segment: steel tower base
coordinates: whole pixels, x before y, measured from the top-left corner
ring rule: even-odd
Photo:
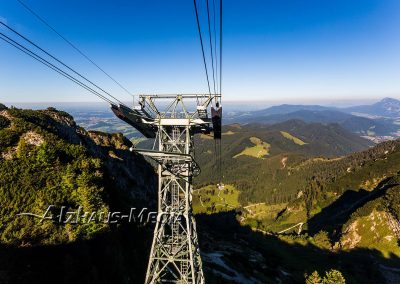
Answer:
[[[204,279],[197,236],[195,220],[192,215],[192,177],[194,168],[192,159],[188,158],[191,153],[192,139],[189,126],[184,127],[176,126],[170,127],[160,127],[158,132],[159,150],[159,156],[156,151],[152,153],[151,157],[159,162],[158,171],[159,182],[158,193],[159,197],[158,204],[158,212],[157,219],[146,277],[146,283],[204,283]],[[175,155],[165,155],[165,152],[169,152],[178,153]]]

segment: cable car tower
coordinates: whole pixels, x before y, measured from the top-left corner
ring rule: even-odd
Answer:
[[[219,59],[217,54],[216,11],[215,1],[210,5],[209,0],[206,1],[208,29],[213,85],[213,93],[211,90],[210,81],[196,0],[194,4],[196,19],[209,94],[139,95],[139,105],[130,108],[122,104],[111,104],[111,108],[116,116],[134,127],[146,137],[154,139],[153,149],[149,150],[131,149],[134,151],[150,158],[158,164],[158,206],[157,217],[146,275],[145,284],[160,283],[205,284],[197,235],[196,225],[192,212],[192,179],[201,172],[194,158],[194,135],[214,133],[216,158],[219,162],[220,179],[222,175],[221,168],[221,131],[222,109],[221,104],[222,66],[222,0],[219,1]]]
[[[196,0],[194,0],[196,17],[209,94],[139,95],[139,105],[132,108],[128,107],[112,95],[5,23],[0,20],[0,25],[5,27],[41,52],[42,56],[28,47],[0,31],[0,39],[4,41],[110,104],[112,110],[117,117],[134,127],[147,138],[156,139],[152,150],[131,149],[152,159],[158,164],[158,205],[157,218],[146,276],[146,283],[187,283],[200,284],[204,283],[204,278],[197,236],[196,225],[192,213],[192,178],[200,173],[200,169],[194,159],[194,147],[193,136],[200,133],[205,134],[213,133],[217,143],[221,138],[221,121],[222,117],[221,96],[222,72],[222,0],[220,0],[219,9],[220,15],[219,66],[217,62],[216,20],[216,9],[214,0],[212,14],[207,0],[207,14],[214,92],[211,92],[210,83]],[[24,7],[123,89],[130,94],[126,89],[74,45],[59,33],[24,3],[19,1]],[[214,37],[212,36],[211,25],[213,22]],[[217,82],[219,78],[219,87]]]
[[[219,104],[220,94],[194,95],[177,94],[179,95],[139,95],[139,105],[131,109],[123,105],[110,105],[116,116],[134,127],[146,137],[155,139],[153,149],[149,150],[131,149],[152,159],[158,164],[158,207],[157,218],[146,276],[146,283],[204,283],[204,279],[195,222],[192,212],[192,178],[200,173],[200,169],[194,159],[193,135],[199,133],[208,134],[213,130],[215,139],[221,136],[221,115],[222,109]]]

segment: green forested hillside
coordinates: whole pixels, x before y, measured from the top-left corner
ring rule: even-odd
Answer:
[[[389,281],[400,281],[400,275],[396,269],[400,264],[400,242],[399,202],[400,194],[400,140],[384,142],[373,147],[365,146],[363,151],[350,150],[350,136],[337,134],[336,128],[312,129],[312,125],[305,124],[302,132],[297,128],[304,124],[295,121],[281,125],[266,126],[234,125],[225,128],[222,143],[223,181],[228,189],[219,189],[213,184],[218,178],[214,166],[212,140],[200,136],[198,142],[208,154],[208,161],[199,159],[203,163],[202,173],[197,184],[198,188],[194,196],[194,208],[208,226],[217,228],[220,239],[206,236],[213,241],[223,242],[226,247],[233,246],[230,239],[232,234],[251,245],[248,251],[259,263],[267,263],[268,270],[272,264],[266,260],[273,257],[275,263],[279,263],[284,275],[271,271],[263,281],[274,282],[269,276],[274,275],[285,283],[301,283],[304,273],[318,275],[335,268],[342,273],[348,283],[397,283]],[[268,153],[262,156],[250,155],[255,146],[254,137],[267,144]],[[237,253],[231,253],[227,248],[220,255],[234,264],[233,259],[244,257],[247,250],[240,246]],[[325,155],[311,151],[325,146],[330,147],[330,151],[344,148],[348,155]],[[261,269],[253,264],[248,269],[248,277]],[[246,233],[245,228],[250,228],[255,234]],[[294,254],[301,256],[301,264],[297,259]],[[360,271],[370,270],[366,275]],[[305,148],[308,144],[316,147]],[[263,252],[262,257],[255,252]],[[210,247],[217,249],[218,245]]]
[[[285,283],[301,283],[305,270],[309,276],[312,272],[321,274],[335,268],[344,275],[347,283],[397,283],[400,279],[399,267],[400,261],[400,140],[385,142],[367,150],[336,159],[316,158],[287,159],[284,166],[272,168],[281,160],[267,159],[272,172],[262,168],[266,181],[265,188],[256,187],[253,175],[246,179],[245,174],[239,177],[248,183],[248,187],[239,187],[238,205],[230,200],[236,197],[229,189],[233,186],[220,190],[215,186],[208,186],[199,190],[194,199],[196,210],[200,213],[200,218],[208,228],[216,228],[220,238],[206,237],[216,242],[223,242],[226,249],[219,254],[234,264],[233,260],[249,254],[260,263],[267,263],[267,269],[276,264],[286,273],[281,274],[272,269],[266,276],[256,264],[249,267],[247,276],[254,275],[256,271],[267,277],[262,281],[275,282],[270,278],[273,274]],[[238,246],[234,254],[230,250],[232,233],[236,239],[245,240],[249,248]],[[269,192],[271,183],[275,187]],[[216,250],[219,245],[211,245]],[[251,168],[257,171],[257,165]],[[246,228],[254,233],[246,232]],[[292,191],[292,196],[286,193]],[[273,263],[267,261],[272,258]],[[239,186],[233,182],[234,187]]]
[[[67,221],[68,215],[64,212],[103,212],[105,217],[110,212],[129,213],[130,208],[145,204],[149,208],[154,207],[155,195],[155,180],[153,168],[145,162],[143,158],[133,154],[128,150],[131,145],[129,141],[120,134],[111,135],[97,132],[88,132],[76,125],[72,117],[68,114],[51,108],[41,111],[7,109],[3,106],[0,114],[0,283],[51,283],[61,278],[75,283],[111,282],[115,281],[123,283],[130,279],[143,279],[144,264],[136,261],[143,253],[147,254],[148,247],[151,237],[151,229],[136,224],[123,222],[117,225],[105,222],[86,222],[82,218],[76,225]],[[43,216],[50,205],[52,206],[48,213],[52,220],[46,220],[17,214],[27,212]],[[139,247],[138,243],[148,244]]]
[[[311,171],[318,173],[328,167],[328,171],[336,166],[330,167],[331,162],[342,156],[368,148],[372,144],[368,141],[352,134],[335,125],[307,124],[300,121],[289,121],[284,123],[270,126],[262,125],[232,125],[224,128],[222,143],[222,157],[223,181],[234,185],[242,192],[240,198],[242,203],[251,202],[265,202],[272,203],[289,201],[296,197],[299,192],[307,183],[306,179]],[[196,140],[196,151],[203,154],[196,156],[202,170],[201,175],[194,180],[198,187],[212,183],[218,182],[214,150],[214,141],[203,136],[199,136]],[[257,150],[252,140],[256,138],[260,141]],[[253,151],[255,155],[243,155],[244,151]],[[260,158],[256,155],[265,152]]]

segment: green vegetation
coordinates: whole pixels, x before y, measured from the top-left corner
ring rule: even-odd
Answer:
[[[327,271],[324,277],[322,279],[320,276],[318,272],[314,271],[310,276],[306,276],[306,280],[305,283],[308,284],[344,284],[346,283],[345,279],[341,273],[342,272],[332,269],[328,271]]]
[[[231,210],[237,208],[239,205],[238,201],[239,191],[230,185],[224,185],[224,189],[218,189],[217,186],[210,185],[199,189],[193,192],[193,210],[195,214],[202,213],[214,213]]]
[[[296,137],[285,131],[280,131],[281,134],[286,138],[292,141],[296,144],[299,145],[303,145],[308,144],[304,142],[300,139]]]
[[[384,202],[385,206],[390,213],[398,220],[400,220],[400,195],[399,190],[400,192],[400,186],[398,186],[388,189],[384,197]]]
[[[18,144],[17,143],[19,139],[19,134],[17,131],[10,129],[3,129],[1,130],[0,131],[0,150],[3,151],[16,144]]]
[[[234,156],[233,158],[236,158],[243,155],[249,156],[257,158],[261,158],[267,155],[269,155],[269,150],[271,146],[271,145],[267,143],[256,137],[250,137],[250,141],[256,146],[250,147],[248,147],[240,153]]]
[[[315,271],[309,276],[306,275],[306,279],[305,283],[308,284],[322,284],[322,279],[317,271]]]
[[[77,283],[92,283],[102,279],[108,283],[114,282],[122,283],[129,279],[143,279],[142,265],[136,261],[141,256],[148,253],[149,244],[145,241],[150,239],[146,230],[133,223],[122,222],[115,224],[105,222],[108,212],[129,212],[130,208],[142,204],[146,201],[148,208],[152,208],[147,199],[155,200],[155,185],[153,169],[140,157],[129,152],[130,142],[120,134],[90,133],[77,126],[70,114],[50,108],[42,111],[8,109],[6,114],[9,118],[1,120],[3,127],[12,124],[11,128],[0,128],[0,243],[2,272],[0,276],[0,282],[14,283],[23,281],[51,283],[60,278]],[[104,215],[103,221],[96,219],[89,222],[88,214],[75,224],[67,221],[71,216],[64,212],[86,212]],[[48,220],[18,214],[25,212],[42,216],[51,205],[46,217],[52,217]],[[89,270],[89,274],[82,273]]]
[[[5,105],[0,103],[0,111],[5,110],[9,109],[5,106]]]
[[[15,149],[15,153],[11,152],[7,159],[0,160],[0,219],[0,239],[2,243],[18,245],[25,243],[33,244],[49,244],[69,242],[79,239],[90,238],[94,235],[106,229],[106,224],[79,224],[73,228],[45,222],[38,225],[36,219],[15,216],[19,213],[26,212],[42,215],[47,206],[53,205],[57,208],[67,204],[69,209],[74,210],[81,206],[84,211],[104,211],[106,215],[109,209],[104,199],[103,166],[101,160],[90,155],[84,146],[71,144],[57,136],[56,122],[47,113],[28,110],[18,110],[14,109],[8,111],[13,118],[14,129],[0,129],[0,150],[6,152]],[[34,132],[44,142],[36,145],[22,135],[28,131]],[[51,110],[54,116],[58,116],[68,120],[72,119],[68,114]]]
[[[10,126],[10,120],[5,117],[0,115],[0,130],[6,128]]]
[[[270,233],[266,233],[244,226],[240,221],[241,216],[237,216],[235,212],[218,213],[210,215],[204,214],[197,216],[199,237],[202,252],[209,253],[217,251],[224,254],[221,259],[233,269],[249,278],[254,277],[262,283],[273,283],[278,279],[283,283],[305,283],[305,272],[309,275],[314,271],[323,272],[325,277],[327,272],[333,269],[341,272],[347,283],[385,283],[385,278],[380,272],[380,264],[395,268],[400,264],[399,258],[393,257],[389,259],[383,258],[380,252],[374,249],[358,248],[347,251],[343,251],[337,248],[331,250],[320,248],[312,243],[310,236],[304,233],[300,235],[290,233],[278,236]],[[337,273],[329,273],[328,279],[340,279],[333,276]],[[217,264],[213,263],[208,266],[220,271]],[[215,281],[212,283],[225,283],[222,281]]]
[[[204,191],[197,192],[194,198],[194,208],[198,215],[202,212],[209,223],[221,216],[222,220],[210,226],[225,238],[220,247],[216,246],[214,250],[241,246],[236,242],[229,243],[233,234],[236,239],[246,240],[246,258],[251,257],[251,248],[263,255],[265,259],[273,259],[274,265],[286,272],[271,279],[267,277],[260,282],[269,283],[278,278],[284,283],[297,283],[304,282],[304,272],[325,271],[320,277],[318,272],[313,273],[308,283],[345,283],[344,277],[350,283],[384,283],[384,277],[379,268],[381,264],[392,268],[400,266],[398,238],[389,223],[387,213],[394,218],[394,223],[398,222],[399,204],[400,141],[388,141],[360,152],[351,153],[346,156],[317,155],[312,149],[320,147],[311,137],[320,137],[343,153],[349,144],[343,143],[342,147],[336,138],[338,129],[327,128],[335,133],[332,138],[326,139],[322,129],[312,131],[304,129],[303,134],[287,129],[280,129],[276,126],[277,132],[272,132],[268,126],[258,126],[258,129],[246,125],[235,129],[228,127],[224,131],[231,131],[235,134],[225,136],[222,140],[224,177],[223,181],[233,185],[239,192],[238,205],[235,210],[229,211],[217,209],[213,211],[211,205],[216,199],[210,199],[209,209],[199,210],[199,200],[211,194]],[[204,174],[197,179],[198,187],[204,187],[213,182],[215,173],[212,140],[196,140],[203,155],[198,157]],[[251,156],[243,155],[238,159],[231,158],[255,145],[252,136],[270,144],[269,155],[263,159],[255,159]],[[243,255],[224,253],[224,260],[233,267]],[[257,267],[241,261],[247,265],[236,269],[249,272],[248,276],[257,275]],[[300,145],[283,136],[282,131],[309,143]],[[235,217],[236,226],[226,221],[223,211]],[[209,237],[208,244],[217,241],[220,237]],[[266,267],[272,276],[276,268]],[[247,225],[252,234],[245,230]]]
[[[46,143],[31,149],[23,142],[23,138],[20,138],[18,157],[0,162],[1,197],[0,204],[1,212],[0,239],[2,243],[20,244],[25,243],[35,244],[58,243],[73,241],[79,238],[89,238],[93,235],[105,229],[105,224],[79,224],[71,231],[64,230],[54,223],[44,223],[37,225],[37,220],[24,217],[15,217],[17,213],[26,212],[42,215],[47,206],[51,204],[59,208],[67,203],[70,209],[75,210],[80,206],[86,211],[100,210],[108,213],[108,207],[104,202],[102,197],[103,193],[101,174],[101,162],[97,159],[90,158],[82,146],[70,145],[58,140],[52,134],[45,137],[54,143]],[[60,157],[65,157],[63,162]]]
[[[231,126],[224,130],[223,148],[224,188],[220,190],[213,183],[216,177],[212,139],[196,139],[202,154],[198,157],[203,171],[193,195],[193,210],[196,215],[201,250],[210,256],[203,259],[208,283],[223,283],[227,281],[213,274],[214,268],[230,273],[216,262],[210,262],[216,252],[223,254],[219,260],[248,278],[254,277],[262,283],[269,283],[279,279],[286,283],[345,283],[344,276],[349,283],[383,283],[383,276],[380,266],[399,267],[400,249],[395,231],[400,215],[400,141],[388,141],[369,149],[342,157],[317,154],[329,148],[326,153],[347,153],[349,147],[334,139],[329,142],[340,150],[325,147],[311,139],[320,129],[304,131],[302,135],[295,129],[279,125],[280,129]],[[50,108],[42,111],[7,109],[7,117],[0,115],[0,242],[2,271],[12,280],[22,278],[36,280],[40,274],[53,280],[63,271],[72,282],[80,282],[83,273],[64,272],[65,267],[74,271],[90,271],[83,282],[90,283],[104,278],[106,282],[129,283],[129,279],[142,280],[146,265],[136,260],[147,254],[151,241],[152,228],[134,224],[80,223],[73,225],[15,215],[24,211],[41,215],[51,203],[55,214],[64,206],[72,212],[80,207],[85,211],[123,212],[132,207],[154,206],[155,194],[154,171],[142,158],[129,152],[131,142],[120,134],[108,134],[95,131],[88,132],[78,126],[69,114]],[[255,147],[267,150],[268,155],[261,159]],[[43,275],[33,263],[50,269]],[[110,279],[109,267],[119,279]],[[238,159],[234,159],[235,153],[245,153]],[[283,137],[289,130],[293,138]],[[295,143],[297,138],[309,144]],[[303,273],[312,273],[305,278]]]
[[[320,231],[313,237],[313,241],[317,247],[321,248],[322,249],[331,249],[332,247],[331,242],[329,237],[328,232],[324,231]]]
[[[101,153],[109,153],[101,147],[115,147],[115,149],[127,149],[126,140],[118,134],[110,135],[99,133],[86,133],[76,127],[72,117],[66,113],[50,108],[44,111],[11,109],[6,111],[12,118],[13,127],[0,129],[0,158],[0,183],[0,241],[5,244],[12,244],[18,246],[24,244],[32,245],[65,243],[92,238],[98,234],[110,230],[108,224],[94,222],[74,225],[61,225],[54,222],[39,222],[35,219],[24,216],[15,217],[22,212],[28,212],[42,216],[49,205],[53,205],[55,213],[63,206],[67,206],[69,210],[81,210],[89,212],[97,211],[107,215],[110,209],[109,199],[111,193],[105,190],[110,173],[108,167],[110,162]],[[10,125],[9,119],[0,120]]]
[[[297,232],[301,223],[305,223],[307,221],[305,212],[301,206],[297,207],[292,205],[288,211],[289,203],[269,204],[261,203],[263,204],[251,204],[244,207],[242,211],[242,224],[251,226],[253,228],[264,231],[269,232],[278,232],[289,228],[298,225],[292,229],[287,232],[288,233]]]
[[[387,222],[387,218],[384,212],[374,211],[368,216],[354,218],[354,215],[343,227],[343,234],[340,241],[344,250],[356,248],[373,248],[379,250],[385,258],[389,258],[394,255],[400,258],[400,248],[398,245],[396,236]]]
[[[354,276],[354,269],[348,265],[350,258],[338,257],[348,264],[339,266],[343,275],[331,271],[329,258],[338,253],[343,256],[347,253],[357,255],[366,259],[374,255],[372,260],[389,267],[399,266],[400,253],[397,236],[388,216],[392,216],[394,225],[399,219],[399,205],[400,141],[390,141],[379,144],[372,148],[343,157],[330,158],[302,155],[298,153],[283,153],[275,152],[281,145],[276,146],[271,138],[270,156],[264,160],[247,158],[243,155],[240,163],[235,163],[235,159],[229,159],[227,153],[224,160],[224,181],[230,181],[239,191],[239,212],[236,217],[241,226],[250,226],[254,233],[259,232],[266,238],[271,234],[276,235],[276,241],[271,241],[271,245],[277,241],[286,243],[287,247],[276,253],[278,258],[286,259],[281,262],[290,267],[289,271],[309,271],[310,266],[320,271],[329,271],[320,277],[320,283],[344,283],[344,274],[350,283],[365,283],[366,275]],[[224,147],[228,152],[253,147],[249,137],[256,137],[252,131],[246,138],[240,136],[240,130],[236,130]],[[293,252],[301,254],[304,264],[303,269],[298,262],[292,264],[286,254],[293,248]],[[381,275],[376,270],[370,279],[380,279]],[[299,149],[310,146],[290,143]],[[315,250],[321,250],[316,265]],[[269,248],[266,258],[271,257],[271,246]],[[249,237],[249,242],[256,242],[253,238]],[[216,210],[212,217],[222,211]],[[257,137],[265,141],[258,132]],[[299,247],[305,248],[298,253]]]
[[[227,135],[221,140],[222,156],[222,166],[224,173],[223,182],[234,185],[240,192],[239,200],[242,205],[263,202],[270,204],[284,203],[295,200],[300,192],[304,192],[309,183],[309,179],[314,176],[319,182],[330,188],[321,194],[327,197],[334,198],[335,194],[340,194],[343,189],[348,187],[347,182],[355,183],[356,181],[361,183],[351,187],[357,189],[362,182],[382,178],[382,166],[377,172],[367,169],[370,166],[365,164],[373,161],[375,154],[364,153],[355,154],[346,158],[338,159],[337,155],[344,155],[364,148],[371,144],[366,140],[348,133],[342,133],[340,129],[316,124],[306,124],[295,121],[271,126],[247,125],[240,128],[233,126],[225,126],[223,132],[233,131],[235,134]],[[203,139],[196,137],[195,141],[197,153],[203,153],[196,158],[202,170],[201,175],[194,180],[197,188],[212,184],[217,184],[219,180],[218,172],[215,161],[214,144],[213,139]],[[360,171],[362,167],[361,162],[367,166],[366,170],[358,180],[351,178],[347,180],[348,168],[353,171]],[[286,132],[308,144],[298,145],[282,135],[281,131]],[[383,160],[385,155],[381,152],[382,148],[390,149],[390,143],[378,150],[376,158]],[[260,141],[268,141],[268,154],[261,159],[257,158],[266,153]],[[339,182],[339,186],[334,189],[337,179],[347,179]],[[395,169],[395,163],[400,161],[394,159],[390,162]],[[314,204],[322,208],[324,204]]]

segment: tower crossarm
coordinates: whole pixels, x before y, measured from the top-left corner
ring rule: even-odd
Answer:
[[[133,147],[132,151],[142,155],[150,158],[154,161],[161,165],[163,169],[168,171],[172,174],[178,177],[182,178],[186,178],[190,176],[197,177],[200,173],[200,167],[194,159],[191,154],[186,154],[170,152],[160,151],[141,149],[134,149]],[[182,174],[182,172],[185,172],[189,170],[189,174]],[[179,167],[172,167],[175,165],[183,165]],[[187,165],[189,165],[191,169],[187,169]]]
[[[213,102],[219,102],[220,94],[167,94],[165,95],[139,95],[139,105],[130,108],[122,104],[119,105],[111,104],[111,108],[115,115],[135,128],[147,138],[155,138],[160,126],[190,126],[193,133],[210,133],[213,129],[213,122],[210,116],[210,107]]]
[[[154,118],[158,117],[159,118],[185,118],[202,117],[204,116],[200,115],[198,110],[204,110],[208,108],[213,101],[218,102],[221,96],[220,94],[150,94],[141,94],[139,96],[140,100],[140,104],[142,108],[149,109],[155,114]],[[204,117],[208,118],[208,116]]]

